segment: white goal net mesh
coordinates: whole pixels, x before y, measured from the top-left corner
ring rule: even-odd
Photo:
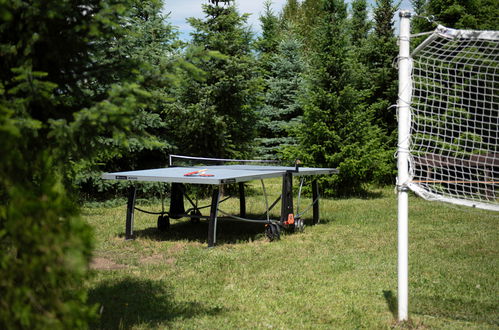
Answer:
[[[412,52],[412,87],[410,149],[410,173],[411,181],[408,185],[415,192],[426,199],[443,201],[486,209],[499,210],[499,98],[498,51],[499,31],[483,31],[455,30],[440,26]]]

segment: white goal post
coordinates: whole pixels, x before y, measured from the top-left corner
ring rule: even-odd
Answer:
[[[429,200],[439,201],[485,209],[499,211],[499,31],[456,30],[440,26],[410,52],[410,11],[400,11],[399,54],[399,97],[397,106],[399,123],[397,159],[398,171],[397,183],[398,191],[398,316],[401,321],[408,319],[408,191],[412,190],[419,196]]]

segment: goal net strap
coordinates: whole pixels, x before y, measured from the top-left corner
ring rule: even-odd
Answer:
[[[425,199],[442,201],[474,207],[499,211],[499,67],[498,50],[499,31],[456,30],[440,26],[411,53],[412,73],[412,86],[410,140],[409,173],[411,180],[407,184],[410,189]]]

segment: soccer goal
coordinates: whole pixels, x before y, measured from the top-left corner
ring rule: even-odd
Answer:
[[[411,50],[410,15],[409,11],[400,11],[399,58],[399,98],[397,107],[399,120],[397,161],[398,169],[398,277],[399,321],[408,319],[408,190],[412,191],[422,198],[485,209],[499,211],[499,47],[499,31],[457,30],[439,26],[422,42]]]

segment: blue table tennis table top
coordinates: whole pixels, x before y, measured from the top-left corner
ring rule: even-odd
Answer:
[[[277,177],[281,177],[289,171],[295,176],[320,175],[338,173],[338,170],[333,168],[319,168],[299,167],[297,172],[295,167],[273,166],[249,165],[212,165],[210,166],[182,167],[172,167],[142,170],[129,171],[109,173],[103,173],[102,179],[113,180],[146,181],[155,182],[202,184],[207,184],[216,185],[242,182]],[[190,176],[185,176],[185,174],[201,170],[207,170],[202,173],[210,176],[200,176],[198,173]]]

